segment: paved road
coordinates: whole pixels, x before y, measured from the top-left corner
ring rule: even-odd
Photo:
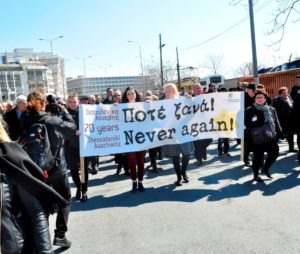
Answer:
[[[108,253],[118,254],[135,253],[205,253],[262,253],[281,254],[300,253],[300,186],[299,169],[295,154],[290,153],[286,154],[287,148],[285,143],[280,144],[281,155],[271,169],[273,180],[266,180],[262,183],[252,183],[252,170],[244,166],[239,160],[239,147],[232,142],[232,158],[216,158],[216,143],[212,144],[209,148],[208,160],[200,167],[195,167],[195,159],[191,160],[188,172],[190,183],[175,188],[174,182],[176,178],[171,163],[166,159],[158,163],[163,169],[157,175],[148,170],[146,174],[144,184],[147,189],[145,193],[130,194],[131,182],[129,178],[124,175],[114,176],[116,165],[111,161],[112,157],[103,157],[99,173],[90,179],[89,198],[88,203],[73,202],[70,216],[68,238],[72,240],[72,247],[68,250],[64,250],[55,247],[55,253],[89,254]],[[50,221],[51,232],[54,224],[53,217]],[[71,193],[75,194],[74,184]]]

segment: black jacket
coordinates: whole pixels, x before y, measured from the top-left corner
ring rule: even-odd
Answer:
[[[295,101],[295,99],[298,93],[299,95],[300,91],[300,86],[294,85],[291,90],[290,95],[293,101],[294,99]]]
[[[69,146],[79,148],[79,136],[76,135],[76,131],[73,136],[72,134],[72,137],[68,139],[66,139],[65,146]],[[68,107],[68,111],[74,121],[76,125],[77,130],[79,130],[79,114],[78,107],[76,110],[72,110],[69,108]]]
[[[33,247],[37,253],[52,253],[52,248],[47,218],[45,210],[55,203],[65,205],[66,201],[56,192],[45,183],[44,176],[42,170],[33,163],[21,147],[15,143],[4,143],[0,144],[0,168],[1,222],[1,250],[3,254],[18,253],[33,253]],[[26,236],[34,243],[34,246],[29,245]]]
[[[250,133],[252,128],[264,126],[265,120],[264,114],[262,111],[258,110],[253,106],[250,107],[248,107],[245,111],[245,128],[246,126],[245,135],[245,139],[252,144],[252,139]],[[283,138],[283,136],[281,126],[278,119],[276,111],[273,107],[269,106],[275,123],[276,136],[275,139]]]
[[[22,134],[21,125],[20,121],[17,116],[16,108],[15,108],[10,111],[4,114],[4,119],[7,124],[8,129],[7,130],[11,140],[15,141],[19,139],[20,138]]]
[[[50,171],[50,174],[56,172],[66,173],[66,166],[64,154],[64,143],[65,139],[69,139],[75,135],[77,129],[75,124],[70,114],[65,114],[61,117],[55,116],[51,116],[47,113],[43,111],[37,112],[26,112],[22,117],[22,127],[24,131],[24,136],[31,125],[35,123],[45,124],[46,126],[49,138],[52,154],[56,156],[56,162],[54,166],[54,169]]]
[[[279,121],[283,131],[287,131],[287,130],[291,129],[291,118],[290,114],[291,114],[292,105],[289,105],[289,103],[285,101],[278,96],[273,101],[273,106],[276,110]]]
[[[297,132],[300,132],[300,100],[300,93],[296,95],[293,102],[293,107],[291,111],[291,119],[293,119],[292,123],[293,130]]]

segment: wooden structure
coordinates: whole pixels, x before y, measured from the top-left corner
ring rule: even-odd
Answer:
[[[277,96],[277,92],[280,87],[284,86],[288,87],[289,91],[291,91],[292,86],[295,85],[295,79],[296,75],[300,74],[300,68],[296,68],[296,69],[289,70],[269,73],[259,74],[259,83],[263,84],[265,87],[268,94],[273,98]],[[246,77],[241,77],[239,80],[240,83],[245,82],[250,82],[248,83],[254,82],[253,76],[244,76]]]

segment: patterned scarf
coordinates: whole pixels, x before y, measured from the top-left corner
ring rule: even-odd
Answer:
[[[263,111],[265,120],[265,122],[268,122],[270,126],[271,130],[274,135],[276,134],[276,130],[274,118],[271,112],[270,108],[267,104],[261,105],[259,105],[255,103],[253,104],[256,109],[260,111]]]

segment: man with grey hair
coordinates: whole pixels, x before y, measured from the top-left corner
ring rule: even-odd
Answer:
[[[199,139],[201,140],[197,140],[193,141],[194,147],[194,153],[196,160],[196,166],[201,166],[203,162],[203,160],[206,160],[207,158],[207,148],[212,141],[212,139]],[[198,96],[204,93],[203,90],[203,89],[200,83],[195,83],[193,86],[193,93],[192,95],[193,97]]]
[[[21,119],[22,113],[26,110],[27,104],[27,97],[23,95],[20,95],[16,97],[15,104],[16,106],[10,111],[6,113],[5,112],[4,119],[7,124],[7,130],[10,137],[12,141],[18,141],[21,136],[22,133],[21,128]]]

